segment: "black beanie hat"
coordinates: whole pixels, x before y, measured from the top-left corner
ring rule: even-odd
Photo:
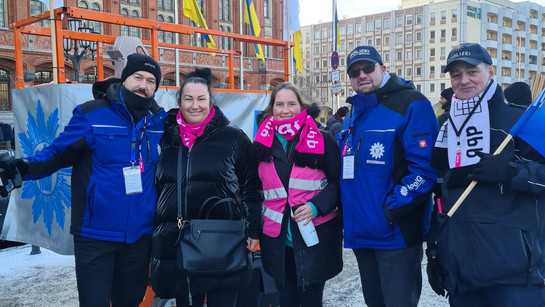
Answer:
[[[345,106],[342,107],[341,107],[337,110],[336,114],[340,116],[341,117],[345,117],[349,113],[349,109]]]
[[[138,71],[145,71],[150,73],[154,75],[156,79],[156,87],[155,91],[157,91],[159,85],[161,80],[161,72],[159,64],[151,57],[149,56],[137,53],[132,53],[127,58],[127,62],[122,72],[121,77],[121,81],[124,82],[127,77]]]
[[[440,95],[444,98],[450,102],[454,93],[453,89],[450,87],[442,91]]]
[[[515,82],[507,87],[504,91],[504,94],[507,101],[519,105],[524,105],[529,106],[532,102],[532,96],[530,88],[528,84],[524,82]]]

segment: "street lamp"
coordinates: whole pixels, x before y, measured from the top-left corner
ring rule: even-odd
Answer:
[[[97,47],[97,43],[89,41],[67,39],[63,39],[63,44],[64,56],[69,59],[70,59],[73,65],[74,75],[72,80],[78,82],[80,81],[79,76],[79,70],[81,62],[86,58],[91,57],[94,61],[94,53]],[[77,31],[85,33],[97,33],[92,28],[88,27],[83,23],[82,27],[82,21],[77,19],[72,19],[68,21],[69,30],[73,31]],[[80,48],[82,49],[80,53],[77,52]],[[68,53],[73,49],[73,54]]]

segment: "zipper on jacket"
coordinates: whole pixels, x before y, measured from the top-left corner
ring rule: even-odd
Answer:
[[[186,206],[188,214],[189,214],[189,209],[187,206],[188,204],[187,199],[188,195],[188,191],[189,177],[188,179],[189,173],[190,159],[191,149],[188,149],[187,155],[186,168],[186,172],[185,176],[186,178],[186,182],[184,194],[184,203]],[[182,216],[183,219],[189,219],[189,217],[187,216]],[[179,146],[184,146],[181,142]],[[177,179],[180,180],[182,180],[182,178]],[[196,217],[199,218],[201,217]]]
[[[358,161],[359,153],[361,142],[361,138],[359,138],[358,141],[358,143],[356,151],[355,162],[354,160],[355,166],[358,166]]]
[[[146,134],[145,139],[146,137],[146,150],[147,148],[146,157],[146,162],[149,163],[149,155],[150,149],[149,138]]]
[[[94,183],[90,191],[89,200],[89,217],[88,226],[91,227],[91,219],[92,219],[94,203],[96,183]]]
[[[302,290],[305,291],[305,271],[303,257],[302,252],[303,254],[303,247],[304,249],[306,245],[303,240],[301,243],[302,239],[301,234],[299,234],[299,238],[298,236],[297,242],[300,247],[297,252],[298,255],[300,259],[301,267],[301,271],[302,279],[301,277],[302,285]],[[290,228],[294,223],[296,229],[298,227],[295,221],[293,224],[289,218],[288,221],[290,224]],[[295,249],[295,245],[294,243],[293,250],[295,256],[296,251]],[[293,229],[292,232],[292,243],[294,238],[293,233]]]

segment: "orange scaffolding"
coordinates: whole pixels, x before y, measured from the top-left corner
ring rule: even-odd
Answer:
[[[114,14],[69,7],[62,7],[54,10],[54,19],[56,38],[55,42],[57,53],[57,71],[59,83],[66,83],[64,60],[63,45],[63,38],[97,42],[96,58],[97,64],[97,79],[102,81],[104,77],[103,64],[103,55],[102,44],[107,43],[113,45],[117,37],[110,35],[80,32],[63,29],[62,22],[63,16],[88,21],[95,21],[110,24],[134,27],[151,30],[151,41],[142,40],[143,44],[151,47],[151,56],[158,60],[159,54],[159,47],[163,47],[188,51],[197,51],[224,54],[228,54],[229,88],[234,90],[234,56],[242,54],[238,51],[206,48],[158,42],[158,31],[170,32],[175,34],[188,35],[199,33],[231,38],[235,41],[248,43],[284,47],[284,80],[287,81],[289,77],[289,66],[288,51],[292,44],[285,41],[242,35],[233,33],[199,28],[183,25],[123,16]],[[32,24],[50,18],[50,12],[22,20],[9,25],[14,34],[15,59],[16,67],[16,88],[24,88],[22,34],[27,34],[45,36],[51,36],[51,28],[32,26]]]

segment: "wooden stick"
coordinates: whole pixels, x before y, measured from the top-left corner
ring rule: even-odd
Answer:
[[[477,183],[476,181],[472,181],[468,187],[467,187],[459,198],[454,205],[449,211],[447,214],[449,218],[450,217],[454,214],[476,185]],[[507,145],[512,139],[513,137],[509,134],[500,145],[493,154],[494,155],[501,153],[501,152]]]

